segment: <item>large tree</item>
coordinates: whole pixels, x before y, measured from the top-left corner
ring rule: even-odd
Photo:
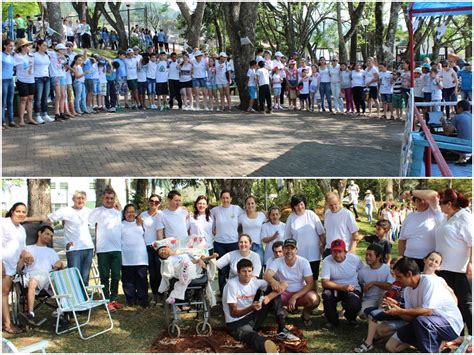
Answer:
[[[83,1],[74,1],[70,3],[76,11],[80,20],[84,20],[90,25],[92,33],[96,31],[99,25],[99,21],[102,15],[101,7],[96,6],[92,5],[88,5],[88,3]]]
[[[102,206],[102,195],[105,189],[109,187],[111,187],[111,179],[96,179],[95,182],[95,187],[96,203],[96,207],[98,207]]]
[[[61,7],[59,2],[50,2],[46,2],[48,18],[49,28],[55,31],[51,34],[52,39],[58,43],[62,42],[63,38],[63,28],[61,11]]]
[[[355,6],[356,3],[348,2],[348,10],[350,21],[350,25],[349,29],[345,34],[343,33],[342,8],[342,2],[337,2],[336,7],[337,18],[339,39],[339,56],[341,62],[350,60],[351,62],[355,62],[357,58],[357,32],[358,24],[361,19],[366,3],[362,1]],[[346,43],[351,39],[351,43],[350,58],[347,52]]]
[[[186,37],[188,45],[194,48],[199,46],[199,40],[201,33],[202,22],[206,3],[207,2],[203,1],[198,2],[193,13],[185,1],[178,1],[177,4],[180,10],[182,15],[186,22],[187,26]]]
[[[232,203],[241,206],[245,206],[245,198],[251,194],[252,187],[253,183],[253,179],[220,179],[218,181],[222,190],[225,189],[230,191],[232,196]]]
[[[119,45],[120,49],[126,49],[128,46],[128,41],[127,34],[125,30],[125,26],[123,20],[120,10],[122,2],[96,2],[96,8],[98,8],[104,16],[109,24],[112,26],[117,33],[119,37]],[[107,4],[109,9],[107,10],[105,6]]]
[[[49,179],[27,179],[28,210],[28,216],[42,216],[46,215],[51,212],[51,190],[50,186],[51,180]]]

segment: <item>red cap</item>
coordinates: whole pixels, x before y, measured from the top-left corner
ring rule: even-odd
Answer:
[[[345,240],[339,239],[335,239],[331,244],[331,251],[346,251],[346,245],[344,241]]]

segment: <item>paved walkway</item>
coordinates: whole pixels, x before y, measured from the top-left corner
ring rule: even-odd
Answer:
[[[398,176],[403,123],[372,119],[356,119],[340,115],[336,116],[327,114],[283,111],[270,115],[248,114],[237,111],[229,113],[180,111],[176,110],[164,113],[153,111],[127,111],[122,113],[89,115],[64,122],[3,131],[3,176],[12,177],[89,176],[97,177],[116,176],[147,177],[155,176],[172,177],[282,176],[302,177],[377,176]]]

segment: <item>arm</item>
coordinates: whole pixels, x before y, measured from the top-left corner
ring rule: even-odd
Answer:
[[[349,253],[355,254],[356,252],[357,243],[364,238],[358,234],[360,233],[356,232],[353,232],[352,235],[351,241],[349,249]]]
[[[255,301],[252,304],[245,308],[241,310],[237,309],[237,304],[231,303],[228,304],[229,306],[230,315],[235,318],[238,318],[246,315],[254,311],[255,310],[256,311],[260,310],[262,306],[260,302]]]
[[[264,280],[268,282],[268,283],[271,287],[273,291],[280,293],[281,293],[287,288],[287,284],[282,282],[277,281],[274,277],[275,273],[272,269],[267,269],[264,275]]]
[[[398,249],[399,253],[400,256],[404,256],[404,255],[406,248],[406,240],[403,240],[399,239]]]
[[[366,284],[364,284],[364,291],[365,291],[375,286],[387,291],[391,289],[392,285],[390,282],[385,282],[373,281]]]
[[[406,309],[402,308],[395,304],[390,304],[389,308],[384,312],[389,315],[394,315],[398,316],[404,320],[409,321],[407,322],[413,321],[416,317],[421,316],[430,316],[433,314],[433,310],[429,308],[418,307],[414,308],[410,308]],[[384,299],[384,303],[385,301],[387,299]]]
[[[164,239],[164,229],[158,229],[157,232],[157,240],[161,240]]]
[[[326,235],[325,233],[321,233],[323,234],[319,235],[320,241],[320,252],[322,256],[324,253],[326,242]]]
[[[437,192],[433,190],[414,190],[410,192],[412,196],[427,201],[431,208],[436,209],[440,208],[439,207],[439,197]],[[409,191],[405,191],[402,195],[402,198],[406,198],[411,195]]]
[[[321,279],[323,288],[336,290],[338,291],[347,292],[351,292],[355,290],[355,287],[352,285],[344,285],[338,284],[328,279]]]

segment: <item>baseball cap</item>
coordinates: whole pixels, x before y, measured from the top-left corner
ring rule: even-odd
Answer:
[[[199,49],[196,53],[195,51],[194,57],[202,56],[203,54]]]
[[[345,240],[339,239],[335,239],[331,244],[331,251],[346,251],[346,245],[344,241]]]
[[[296,63],[296,61],[294,60],[290,60],[288,64],[291,65],[297,64]]]
[[[422,72],[422,70],[419,66],[418,68],[415,68],[414,73],[418,73],[421,74]]]
[[[275,54],[275,57],[283,57],[284,55],[279,51],[278,50]]]
[[[297,243],[295,239],[289,238],[291,239],[286,239],[284,242],[284,247],[288,246],[292,246],[296,248],[297,247]]]
[[[126,52],[128,53],[126,54],[130,54],[134,53],[133,49],[132,48],[128,48]]]
[[[426,63],[424,63],[422,67],[427,69],[430,70],[431,68],[430,64]]]
[[[137,46],[135,46],[134,45],[133,50],[139,50],[141,49]]]
[[[61,49],[65,50],[66,48],[66,46],[62,43],[60,43],[56,45],[55,49],[57,50],[61,50]]]
[[[219,57],[223,57],[227,58],[227,56],[226,52],[220,52]]]

